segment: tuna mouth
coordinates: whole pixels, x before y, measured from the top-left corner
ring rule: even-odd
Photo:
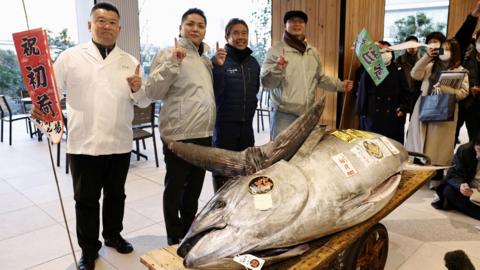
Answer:
[[[184,258],[188,253],[203,237],[204,236],[213,231],[218,230],[225,229],[226,225],[223,227],[212,227],[205,230],[199,233],[192,235],[189,236],[183,240],[178,248],[177,253],[180,257]]]

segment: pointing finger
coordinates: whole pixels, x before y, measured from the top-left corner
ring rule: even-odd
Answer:
[[[174,44],[175,48],[178,48],[178,42],[176,36],[174,39]]]
[[[216,45],[216,51],[220,50],[219,49],[219,43],[217,40]]]
[[[137,64],[135,71],[135,73],[134,74],[138,76],[140,73],[140,64]]]

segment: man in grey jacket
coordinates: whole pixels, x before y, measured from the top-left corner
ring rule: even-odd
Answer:
[[[162,138],[202,145],[209,147],[215,121],[215,102],[213,90],[212,65],[210,61],[203,53],[208,51],[208,47],[203,41],[206,30],[206,18],[202,10],[193,8],[186,11],[182,17],[180,29],[180,39],[175,41],[175,47],[160,51],[155,57],[152,63],[150,76],[146,84],[146,92],[149,97],[163,101],[162,111],[160,115],[160,131]],[[163,149],[166,166],[165,185],[163,196],[163,208],[168,241],[169,245],[177,244],[186,233],[192,223],[198,208],[198,201],[201,191],[205,174],[205,170],[192,165],[176,156],[164,143]]]
[[[274,139],[278,134],[289,126],[296,118],[307,110],[314,102],[317,87],[321,87],[331,91],[350,91],[353,86],[353,82],[349,80],[342,81],[325,75],[320,59],[318,51],[307,43],[305,37],[305,28],[308,18],[304,12],[297,10],[293,10],[285,13],[284,18],[285,30],[282,41],[270,48],[268,52],[262,67],[261,81],[263,86],[273,90],[271,95],[274,109],[270,124],[271,128],[271,138]]]

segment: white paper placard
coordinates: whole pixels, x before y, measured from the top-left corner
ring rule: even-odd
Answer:
[[[393,155],[396,155],[400,153],[400,152],[391,142],[388,138],[384,137],[380,137],[380,140],[383,142]]]
[[[368,167],[374,164],[375,162],[374,158],[369,155],[365,149],[365,148],[357,144],[349,150],[366,166],[367,167]]]
[[[234,261],[242,265],[248,269],[251,270],[260,270],[263,266],[265,262],[266,261],[262,259],[257,257],[250,254],[245,254],[243,255],[238,255],[234,257],[233,258]]]
[[[273,207],[273,203],[271,195],[271,193],[267,193],[263,194],[257,194],[253,195],[254,201],[254,206],[256,210],[267,210],[272,208]]]
[[[352,164],[346,157],[343,153],[341,153],[331,157],[344,174],[347,178],[348,177],[352,176],[358,173],[356,169],[354,168]]]

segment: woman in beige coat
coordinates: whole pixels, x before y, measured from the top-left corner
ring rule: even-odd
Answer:
[[[442,43],[444,54],[438,56],[438,49],[429,48],[427,53],[416,63],[411,72],[411,76],[416,80],[422,80],[421,91],[421,95],[425,96],[431,93],[434,88],[439,89],[439,93],[444,93],[455,94],[457,102],[453,121],[431,122],[425,123],[420,121],[419,116],[420,102],[420,98],[417,99],[412,115],[405,145],[408,150],[425,154],[430,157],[433,165],[450,165],[453,156],[454,150],[455,131],[458,114],[458,101],[464,98],[468,95],[468,76],[465,76],[460,88],[456,89],[443,85],[438,87],[437,84],[441,71],[448,70],[465,70],[461,65],[461,54],[459,45],[457,41],[449,39]]]

